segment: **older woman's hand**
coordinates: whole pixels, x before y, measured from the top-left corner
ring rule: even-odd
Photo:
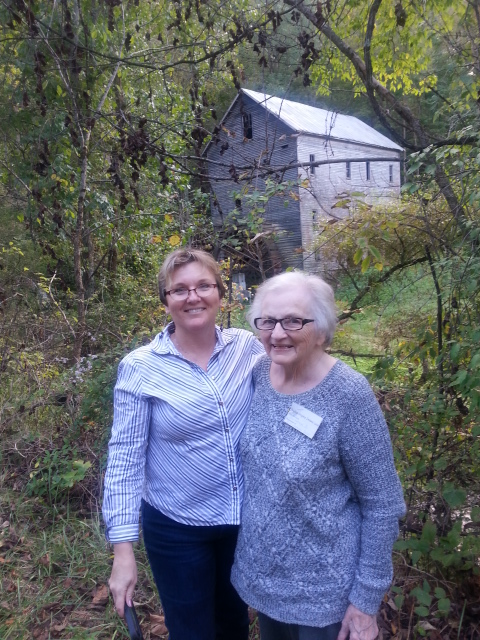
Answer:
[[[115,609],[120,617],[124,618],[124,609],[125,601],[130,607],[132,604],[133,593],[137,580],[137,568],[133,548],[133,544],[129,541],[124,543],[118,543],[114,545],[114,560],[109,583],[110,590],[113,596]]]
[[[368,640],[374,640],[378,634],[378,628],[376,620],[376,615],[369,615],[364,613],[351,604],[350,604],[346,611],[337,640]]]

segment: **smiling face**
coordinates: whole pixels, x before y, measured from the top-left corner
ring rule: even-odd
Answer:
[[[220,306],[220,297],[216,287],[208,297],[200,298],[195,291],[191,291],[185,300],[175,300],[168,294],[166,298],[167,302],[166,307],[171,316],[178,333],[186,332],[187,333],[202,330],[214,329],[216,316]],[[179,288],[193,289],[201,284],[215,284],[215,275],[208,269],[197,262],[191,262],[175,269],[171,277],[167,282],[167,290]]]
[[[257,331],[266,351],[273,363],[288,368],[297,368],[307,366],[312,359],[317,359],[322,351],[323,337],[318,335],[313,322],[306,325],[299,331],[285,331],[278,322],[272,331]],[[295,317],[304,319],[311,318],[311,314],[308,289],[301,287],[296,289],[283,292],[274,291],[266,295],[262,305],[261,316],[282,319],[288,317]]]

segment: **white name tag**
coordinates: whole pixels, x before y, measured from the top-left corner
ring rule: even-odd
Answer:
[[[314,413],[297,403],[293,403],[288,413],[284,419],[284,422],[302,433],[308,437],[313,438],[319,427],[323,419],[323,418]]]

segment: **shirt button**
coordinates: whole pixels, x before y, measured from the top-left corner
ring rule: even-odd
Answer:
[[[233,457],[230,457],[229,460],[231,462],[235,461],[234,460]]]
[[[237,487],[235,485],[233,488],[234,491],[237,491]]]
[[[229,430],[229,428],[227,427],[225,427],[225,431],[228,432]]]
[[[222,406],[225,404],[221,401],[219,401],[219,405]]]

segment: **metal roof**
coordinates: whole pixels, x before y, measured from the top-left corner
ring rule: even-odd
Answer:
[[[347,141],[355,142],[371,146],[403,151],[401,147],[356,117],[343,115],[336,112],[314,107],[245,89],[240,89],[243,93],[259,104],[265,107],[267,111],[278,117],[296,132]]]

